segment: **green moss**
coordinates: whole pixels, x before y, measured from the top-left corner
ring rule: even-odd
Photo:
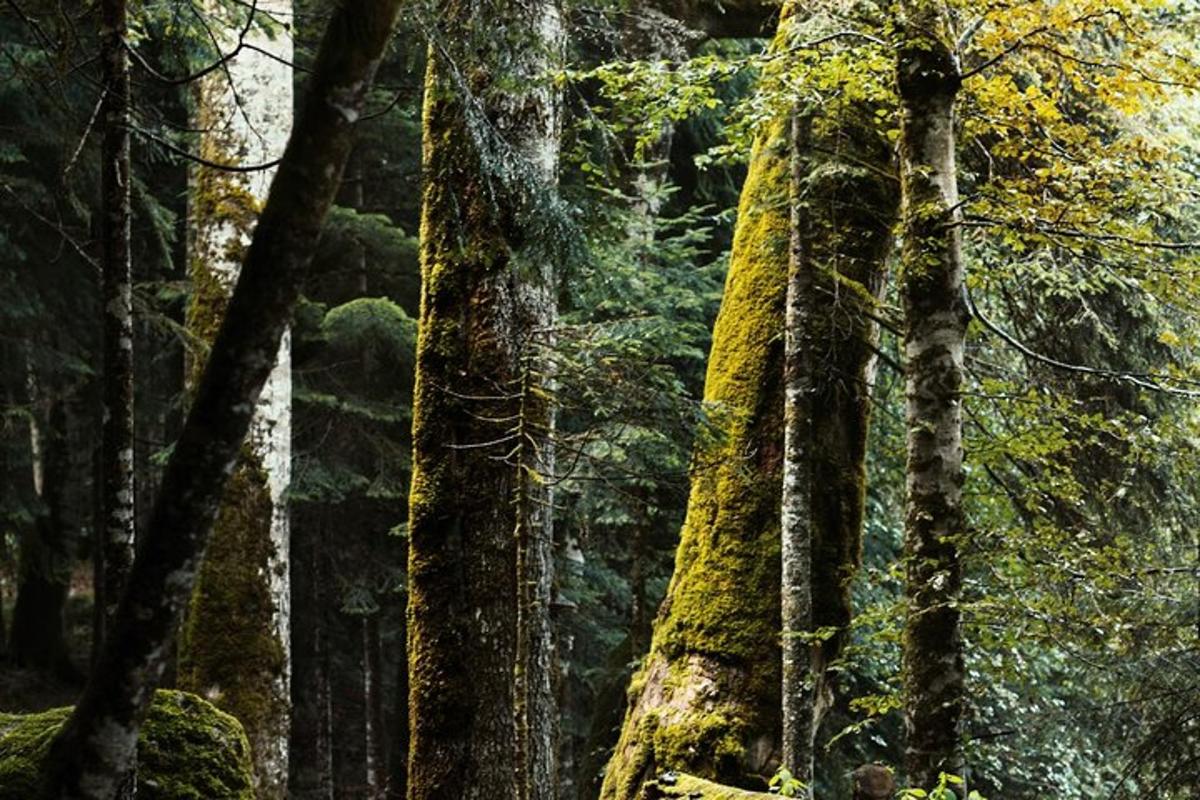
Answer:
[[[242,722],[254,752],[262,752],[278,738],[281,726],[286,726],[289,699],[276,690],[286,669],[286,651],[273,626],[276,610],[268,573],[275,556],[270,529],[273,510],[265,472],[247,450],[243,450],[241,463],[228,483],[180,636],[178,685],[206,698]]]
[[[692,800],[750,800],[775,798],[779,796],[763,792],[754,792],[723,785],[685,774],[678,774],[673,783],[657,781],[647,785],[645,794],[647,798],[668,798],[677,797]]]
[[[139,773],[138,797],[142,800],[253,800],[248,744],[238,721],[194,695],[175,691],[159,691],[140,733],[138,753]],[[21,715],[0,714],[0,800],[31,800],[40,796],[42,779],[40,765],[56,732],[70,714],[71,708],[58,708],[37,714]]]
[[[779,507],[781,468],[783,318],[789,236],[788,186],[789,168],[784,124],[772,124],[756,145],[740,203],[731,262],[708,365],[705,398],[721,424],[721,435],[695,457],[689,503],[667,598],[657,621],[649,657],[631,683],[631,709],[606,775],[602,796],[606,800],[633,800],[647,768],[684,769],[724,780],[743,778],[752,736],[776,729],[778,678],[777,634],[779,626]]]

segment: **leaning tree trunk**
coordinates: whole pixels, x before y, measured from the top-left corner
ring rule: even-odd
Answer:
[[[225,487],[251,426],[255,405],[267,381],[299,296],[300,278],[310,259],[351,148],[355,121],[362,115],[367,94],[398,14],[401,0],[362,0],[334,8],[311,78],[308,99],[285,152],[253,236],[236,287],[211,350],[180,438],[176,443],[114,622],[79,703],[53,743],[47,769],[51,797],[75,800],[111,800],[119,780],[131,767],[138,733],[167,662],[169,646],[183,616]]]
[[[907,443],[905,543],[907,611],[903,653],[904,712],[907,735],[905,762],[909,785],[928,788],[936,783],[940,771],[962,775],[963,763],[959,735],[964,703],[964,666],[958,602],[963,578],[956,541],[964,534],[961,397],[964,343],[968,316],[964,294],[955,151],[954,106],[961,79],[941,4],[922,0],[901,3],[904,33],[897,63],[897,83],[902,105],[900,151],[903,204],[901,286],[905,316],[904,339]]]
[[[554,199],[558,158],[559,104],[553,73],[563,33],[555,0],[505,0],[484,10],[461,0],[446,0],[438,5],[442,29],[434,32],[426,85],[422,230],[422,294],[414,408],[414,454],[410,510],[409,603],[410,727],[408,795],[411,800],[471,800],[496,797],[551,798],[554,790],[555,722],[549,613],[552,562],[549,499],[543,478],[553,469],[549,385],[545,355],[555,317],[554,226],[561,214]],[[465,658],[467,651],[485,653],[487,658]]]
[[[290,703],[289,552],[288,515],[285,494],[290,478],[291,381],[289,337],[285,332],[273,369],[259,399],[239,465],[228,484],[180,640],[178,685],[201,695],[241,720],[250,741],[257,796],[265,800],[286,797]],[[221,68],[204,75],[197,87],[197,123],[202,132],[198,154],[210,163],[249,166],[275,161],[283,151],[293,118],[292,41],[289,29],[266,33],[259,26],[292,23],[291,0],[259,0],[253,23],[244,22],[246,12],[209,9],[220,25],[221,47],[226,53],[241,45],[242,49]],[[219,327],[274,171],[232,172],[199,165],[192,176],[188,259],[193,292],[187,320],[188,330],[201,342],[211,343]],[[205,359],[193,356],[188,380],[194,387]]]
[[[101,515],[100,547],[93,556],[98,562],[95,596],[99,609],[94,637],[99,641],[111,624],[133,557],[135,531],[133,318],[132,305],[130,146],[130,88],[128,56],[125,48],[126,0],[105,0],[101,4],[101,54],[104,94],[102,118],[103,130],[101,162],[101,256],[103,315],[103,416],[99,467]]]
[[[642,783],[658,769],[678,769],[727,782],[747,782],[747,773],[762,773],[778,750],[780,694],[780,498],[782,493],[785,299],[789,258],[789,126],[785,119],[771,123],[756,143],[741,198],[729,272],[706,375],[705,400],[716,409],[725,435],[694,459],[691,494],[671,584],[655,625],[650,652],[630,686],[630,706],[601,791],[604,800],[634,800]],[[867,315],[882,284],[896,204],[889,144],[877,133],[868,108],[813,129],[814,144],[843,156],[834,169],[821,169],[817,159],[806,181],[811,198],[811,261],[823,266],[812,275],[821,311],[812,322],[821,357],[812,377],[812,482],[824,489],[811,497],[813,625],[838,628],[840,632],[814,649],[816,697],[827,697],[825,665],[838,654],[851,614],[848,582],[859,563],[864,492],[865,448],[875,328]],[[788,3],[775,42],[785,45],[797,8]]]

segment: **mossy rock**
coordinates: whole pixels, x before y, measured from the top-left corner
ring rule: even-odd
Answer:
[[[661,798],[688,798],[688,800],[754,800],[770,798],[778,800],[778,795],[744,790],[716,783],[685,774],[678,774],[669,779],[663,776],[645,786],[643,796],[649,800]]]
[[[197,696],[180,691],[159,691],[140,734],[138,753],[139,767],[138,800],[253,800],[249,747],[242,727],[238,721]],[[39,796],[40,764],[54,735],[70,714],[70,706],[33,714],[0,714],[0,800],[28,800]]]

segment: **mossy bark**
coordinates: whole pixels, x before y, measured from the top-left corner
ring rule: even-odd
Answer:
[[[543,0],[506,0],[483,11],[472,3],[448,0],[437,9],[442,25],[431,49],[424,104],[424,187],[421,238],[422,291],[414,407],[414,457],[410,500],[409,627],[410,734],[408,796],[413,800],[470,800],[495,796],[549,798],[553,793],[554,709],[549,619],[551,547],[547,495],[540,477],[553,468],[547,369],[543,358],[555,315],[552,231],[558,148],[558,102],[552,71],[562,42],[557,4]]]
[[[963,774],[960,728],[965,698],[963,648],[958,600],[963,582],[958,547],[966,525],[962,503],[963,468],[961,401],[964,347],[968,315],[964,294],[955,148],[955,100],[962,82],[942,4],[920,0],[901,3],[903,35],[897,58],[897,83],[902,105],[900,143],[903,245],[900,282],[905,312],[904,348],[907,440],[905,546],[907,610],[903,652],[904,717],[907,734],[905,761],[908,785],[927,788],[936,784],[940,772]]]
[[[258,794],[264,800],[286,797],[290,702],[288,519],[285,494],[290,478],[290,347],[285,333],[274,367],[259,399],[238,467],[228,484],[206,556],[200,571],[180,641],[178,683],[236,716],[244,724],[252,749]],[[243,32],[245,11],[217,13],[222,46],[231,50],[241,39],[256,49],[244,48],[222,68],[203,77],[197,84],[198,126],[202,131],[200,157],[217,164],[254,165],[277,159],[284,149],[292,118],[291,32],[267,34],[255,27],[268,21],[264,16]],[[199,165],[193,175],[189,223],[189,262],[193,291],[187,319],[188,330],[204,348],[213,342],[275,170],[239,174]],[[259,2],[258,12],[286,25],[291,21],[291,0]],[[192,357],[188,375],[193,386],[205,362],[201,354]]]
[[[254,800],[248,742],[240,724],[205,701],[186,692],[160,691],[156,696],[138,740],[139,775],[137,798],[147,800]],[[34,714],[18,715],[0,714],[0,800],[34,800],[51,797],[44,782],[45,761],[52,738],[69,716],[71,708],[58,708]]]
[[[740,202],[731,262],[708,365],[705,396],[724,432],[718,440],[696,452],[691,492],[671,583],[656,623],[650,651],[629,689],[630,707],[601,789],[604,800],[634,800],[641,785],[659,769],[679,769],[728,784],[760,784],[778,762],[780,687],[780,500],[782,488],[785,299],[790,243],[790,155],[788,120],[770,122],[756,143]],[[897,201],[890,151],[866,112],[813,128],[815,141],[844,159],[838,170],[813,170],[807,179],[812,210],[811,262],[819,266],[812,279],[823,302],[812,324],[821,357],[813,374],[812,483],[823,488],[811,498],[813,624],[839,630],[818,649],[813,675],[824,677],[826,665],[839,651],[851,613],[848,583],[860,560],[866,432],[875,329],[866,315],[881,287]],[[796,6],[786,5],[776,44],[785,43]]]
[[[776,798],[780,795],[763,792],[752,792],[716,783],[685,774],[678,774],[648,783],[644,788],[640,800],[665,800],[669,798],[688,798],[688,800],[765,800],[769,798]]]

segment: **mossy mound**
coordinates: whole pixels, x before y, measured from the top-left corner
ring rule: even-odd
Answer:
[[[650,782],[644,787],[644,796],[650,800],[661,798],[689,798],[689,800],[755,800],[761,798],[778,798],[778,795],[744,790],[719,784],[684,774],[679,774],[668,780],[661,776],[658,780]]]
[[[180,691],[158,691],[140,735],[138,755],[139,763],[138,800],[253,800],[249,747],[240,723],[197,696]],[[40,795],[41,774],[39,766],[54,735],[70,714],[72,708],[64,707],[33,714],[0,714],[0,800],[30,800]]]

